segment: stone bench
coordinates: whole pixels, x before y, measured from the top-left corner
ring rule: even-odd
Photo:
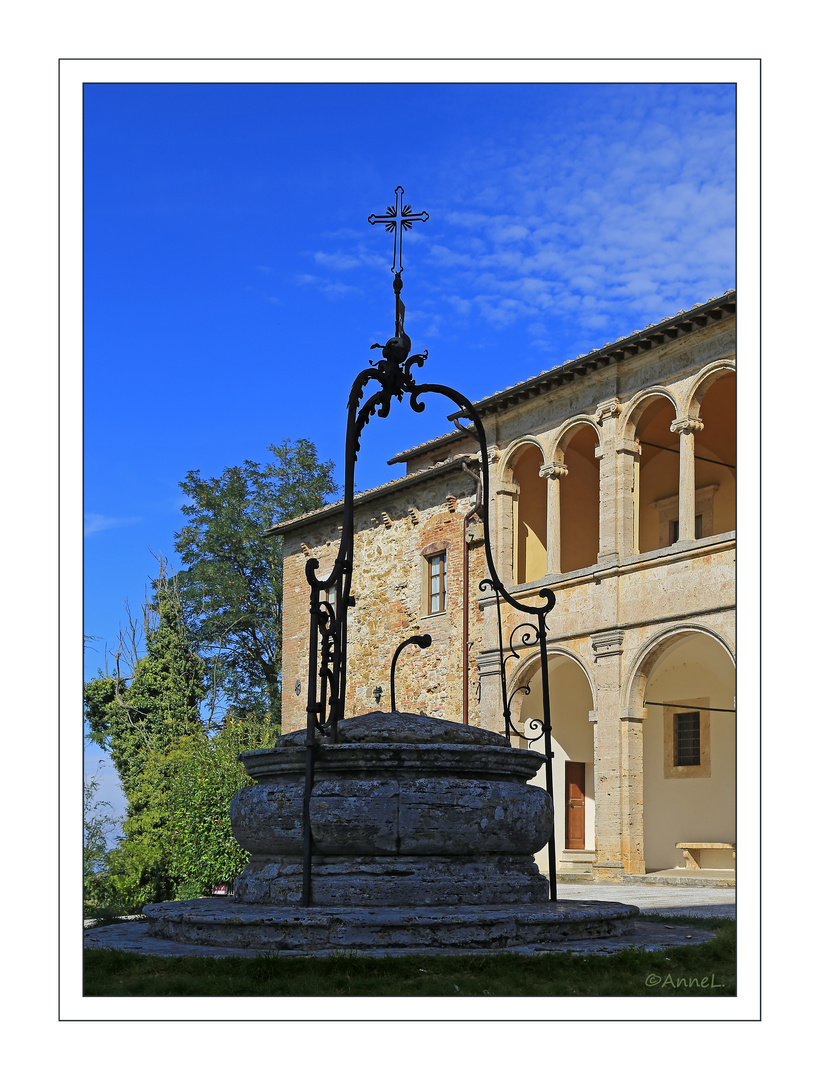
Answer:
[[[701,869],[701,867],[698,855],[702,850],[731,850],[734,859],[736,856],[736,845],[733,843],[715,842],[681,842],[676,844],[676,848],[684,851],[685,869]]]

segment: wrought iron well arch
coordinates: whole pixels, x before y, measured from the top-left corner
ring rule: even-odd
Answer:
[[[428,214],[410,214],[411,207],[401,202],[402,188],[396,188],[396,203],[384,217],[371,216],[371,223],[384,222],[388,232],[394,232],[395,335],[382,346],[374,343],[370,349],[381,348],[382,359],[361,371],[355,378],[347,404],[344,493],[342,531],[337,557],[328,578],[318,579],[319,560],[310,557],[304,569],[310,589],[310,613],[305,782],[303,806],[303,865],[302,904],[310,905],[311,858],[310,803],[319,732],[329,743],[337,742],[339,721],[344,718],[347,662],[347,613],[357,600],[351,595],[354,546],[354,476],[363,430],[373,416],[387,417],[394,398],[400,402],[408,394],[411,409],[420,413],[426,408],[421,396],[432,394],[444,397],[457,405],[456,428],[467,430],[459,420],[466,419],[472,426],[471,434],[479,443],[482,492],[489,493],[489,461],[486,433],[480,417],[470,400],[458,391],[440,383],[416,383],[411,369],[423,367],[429,353],[410,354],[411,342],[404,329],[405,308],[400,296],[402,290],[400,233],[415,221],[427,221]],[[531,743],[543,738],[547,793],[553,799],[551,732],[546,637],[546,617],[557,601],[552,590],[543,587],[538,595],[547,602],[541,607],[529,606],[511,596],[501,580],[495,565],[487,520],[483,540],[488,575],[479,582],[479,591],[494,594],[497,619],[502,708],[507,741],[515,734]],[[512,723],[506,669],[509,660],[521,657],[513,641],[519,633],[518,647],[540,647],[543,719],[529,721],[538,731],[533,737],[517,730]],[[530,620],[513,627],[505,649],[501,599]],[[555,836],[549,842],[550,900],[557,900]],[[380,388],[364,400],[367,387],[375,381]],[[335,605],[322,597],[335,587]],[[414,640],[401,642],[396,653]],[[491,501],[484,495],[485,514]],[[529,693],[529,687],[516,689]]]

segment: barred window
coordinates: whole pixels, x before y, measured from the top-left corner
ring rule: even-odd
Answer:
[[[700,766],[700,712],[675,713],[674,714],[673,736],[674,740],[674,766]]]

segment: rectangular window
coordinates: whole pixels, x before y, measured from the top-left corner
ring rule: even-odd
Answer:
[[[428,608],[429,614],[436,614],[444,611],[446,604],[446,553],[441,552],[427,558],[428,595],[429,601]]]
[[[673,723],[674,753],[673,761],[675,766],[700,766],[700,712],[694,712],[674,714]]]

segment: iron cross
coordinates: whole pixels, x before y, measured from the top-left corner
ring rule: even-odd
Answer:
[[[382,215],[371,214],[368,218],[369,224],[383,223],[387,232],[392,232],[394,237],[393,262],[391,269],[394,273],[402,273],[402,234],[405,229],[410,229],[414,221],[426,221],[430,218],[427,212],[412,214],[410,205],[404,205],[402,200],[403,188],[399,185],[395,190],[396,201],[394,206],[388,206],[386,214]]]

